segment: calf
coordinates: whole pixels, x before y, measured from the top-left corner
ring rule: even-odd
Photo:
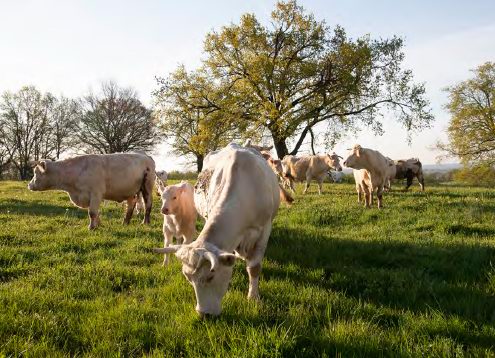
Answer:
[[[164,248],[168,247],[172,242],[174,236],[178,244],[189,244],[193,241],[196,232],[195,225],[197,216],[197,212],[194,203],[194,190],[192,185],[187,182],[183,181],[180,184],[172,185],[166,187],[160,182],[158,189],[161,195],[162,204],[161,211],[164,216],[163,230],[164,238]],[[164,258],[163,265],[167,265],[169,261],[169,254],[164,254]]]

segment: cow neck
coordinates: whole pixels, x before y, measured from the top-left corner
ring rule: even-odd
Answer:
[[[208,244],[213,244],[219,249],[224,251],[231,252],[236,248],[238,244],[235,239],[238,235],[235,231],[235,224],[225,213],[222,215],[214,216],[209,216],[208,220],[196,241],[200,245],[208,246]]]
[[[76,180],[80,173],[75,173],[77,172],[71,169],[71,163],[63,161],[59,162],[53,162],[50,169],[55,170],[56,184],[56,189],[58,189],[66,191],[70,191],[74,188],[73,184]]]
[[[370,163],[369,157],[370,156],[366,155],[367,159],[366,157],[365,163],[368,164],[363,168],[366,169],[372,175],[376,175],[380,173],[380,171],[377,171],[373,165],[368,165],[369,162]]]

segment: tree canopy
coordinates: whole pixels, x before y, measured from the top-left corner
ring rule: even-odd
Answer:
[[[463,163],[480,164],[486,164],[491,165],[495,164],[495,62],[487,62],[473,70],[474,77],[461,82],[446,89],[449,95],[449,100],[446,107],[451,116],[448,131],[449,143],[439,143],[438,147],[451,155],[459,157]]]
[[[78,146],[86,152],[103,154],[107,153],[124,152],[134,150],[151,150],[161,139],[161,135],[157,129],[156,121],[152,115],[152,111],[144,106],[139,99],[135,91],[130,88],[122,88],[113,82],[106,82],[101,84],[101,90],[98,94],[90,93],[81,99],[81,113],[79,118],[75,135]]]
[[[265,130],[270,133],[279,157],[298,152],[306,137],[317,124],[327,123],[326,140],[335,141],[346,131],[369,125],[377,132],[383,131],[379,117],[382,109],[393,111],[397,120],[409,131],[419,130],[430,124],[432,118],[423,85],[414,83],[411,71],[402,69],[403,53],[403,41],[397,37],[389,39],[373,39],[368,35],[355,39],[349,38],[343,28],[338,26],[332,29],[323,21],[318,21],[294,1],[277,3],[269,24],[264,26],[252,13],[243,15],[238,24],[231,24],[208,34],[205,39],[203,67],[207,68],[205,80],[211,83],[220,83],[224,92],[220,102],[210,99],[222,118],[237,124],[244,136]]]
[[[181,66],[166,79],[158,79],[159,87],[154,93],[156,115],[161,118],[160,125],[162,130],[167,137],[171,139],[174,154],[194,157],[198,172],[202,170],[203,160],[208,153],[224,146],[236,137],[237,129],[232,116],[226,116],[222,109],[225,105],[225,98],[224,89],[216,82],[209,79],[205,69],[200,69],[193,72],[188,72]]]

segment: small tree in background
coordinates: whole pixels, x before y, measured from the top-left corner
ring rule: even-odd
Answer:
[[[20,178],[24,180],[29,178],[32,172],[30,162],[44,158],[56,159],[68,146],[67,140],[71,133],[73,121],[67,119],[67,116],[60,117],[57,111],[66,111],[65,106],[69,105],[65,98],[57,99],[49,93],[43,94],[32,86],[27,86],[15,93],[6,91],[2,96],[0,103],[0,150],[5,161],[13,164],[17,170]],[[58,136],[55,127],[59,128]]]
[[[181,66],[166,79],[158,78],[159,87],[154,93],[155,102],[157,115],[160,119],[161,128],[164,134],[170,139],[174,154],[194,158],[198,173],[202,170],[204,157],[210,152],[223,147],[235,138],[238,129],[233,120],[236,114],[230,114],[224,109],[226,105],[224,88],[217,82],[210,80],[207,72],[203,69],[189,73]]]
[[[84,151],[90,153],[111,153],[135,150],[150,151],[161,139],[161,135],[157,128],[156,123],[152,115],[152,111],[144,106],[139,99],[135,91],[129,88],[122,88],[113,82],[102,83],[100,94],[90,93],[80,101],[81,109],[77,124],[77,129],[75,136],[79,147]]]
[[[488,62],[473,70],[474,77],[446,89],[449,95],[449,101],[446,106],[451,116],[448,131],[449,143],[437,143],[437,148],[452,156],[459,157],[464,164],[489,165],[495,165],[495,62]]]

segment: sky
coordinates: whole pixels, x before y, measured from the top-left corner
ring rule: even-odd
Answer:
[[[206,34],[238,20],[246,12],[253,13],[266,24],[276,1],[270,0],[213,0],[209,1],[127,0],[0,0],[0,92],[18,90],[25,85],[34,85],[40,90],[77,98],[92,89],[97,90],[101,81],[114,80],[121,86],[130,86],[136,89],[142,101],[149,106],[152,102],[151,92],[156,88],[155,76],[165,77],[181,63],[191,70],[200,64],[204,39]],[[385,38],[397,35],[405,39],[405,55],[404,67],[412,70],[416,81],[425,83],[435,120],[432,127],[412,136],[411,144],[406,141],[407,132],[388,114],[383,120],[386,133],[378,137],[366,129],[355,135],[346,137],[333,148],[338,154],[345,156],[347,149],[356,143],[375,149],[394,159],[419,157],[425,165],[435,163],[438,153],[430,149],[437,140],[445,140],[449,117],[443,107],[448,99],[444,88],[471,76],[470,70],[487,61],[495,61],[495,1],[400,0],[368,0],[305,0],[298,3],[320,20],[325,20],[330,27],[341,24],[353,38],[367,34],[374,38]],[[185,169],[186,160],[171,156],[167,145],[158,147],[154,156],[159,169]],[[318,150],[324,152],[323,144]]]

